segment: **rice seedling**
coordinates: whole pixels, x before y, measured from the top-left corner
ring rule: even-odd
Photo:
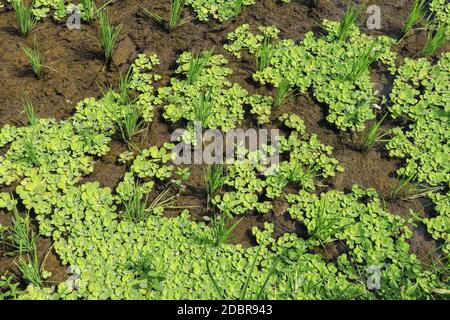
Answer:
[[[148,202],[149,194],[144,192],[141,186],[136,183],[133,189],[131,197],[124,203],[124,217],[129,220],[134,221],[141,221],[148,216]]]
[[[25,258],[21,255],[16,262],[16,265],[21,274],[23,279],[29,283],[39,287],[42,286],[43,282],[41,271],[39,264],[37,253],[36,245],[34,245],[33,251]]]
[[[33,5],[35,4],[33,0],[29,6],[22,0],[12,0],[11,3],[17,21],[18,27],[19,32],[25,37],[35,26],[37,22],[32,12]]]
[[[104,54],[105,64],[107,64],[111,61],[113,52],[115,47],[121,30],[123,25],[121,24],[114,26],[111,23],[106,9],[102,9],[97,12],[98,18],[102,49]]]
[[[28,48],[24,47],[22,48],[31,65],[32,70],[35,75],[38,79],[40,79],[42,75],[43,68],[49,68],[45,63],[45,54],[41,53],[39,49],[35,38],[33,48]]]
[[[287,79],[283,79],[280,83],[279,87],[277,89],[274,100],[274,106],[277,107],[281,106],[289,97],[292,93],[292,88],[290,83]]]
[[[390,132],[380,132],[380,127],[384,121],[388,113],[386,113],[380,120],[375,122],[370,128],[363,141],[362,146],[362,150],[363,152],[367,152],[369,150],[373,147],[375,143],[381,142],[385,142],[388,141],[382,138],[386,137],[389,133]]]
[[[325,248],[325,244],[333,241],[333,238],[336,233],[348,226],[339,225],[341,218],[341,213],[338,209],[333,213],[330,209],[332,205],[329,200],[327,194],[324,194],[321,198],[314,219],[315,223],[308,226],[308,230],[312,238],[316,240]]]
[[[424,57],[430,56],[433,54],[441,47],[447,42],[446,28],[446,24],[442,24],[438,25],[434,31],[433,25],[431,22],[427,24],[428,35],[427,33],[427,39],[425,45],[420,54]]]
[[[123,141],[130,143],[132,137],[143,130],[143,123],[140,113],[134,105],[130,104],[122,105],[122,111],[115,117],[115,121],[120,131]]]
[[[347,9],[342,19],[341,20],[338,31],[338,40],[341,41],[345,40],[348,36],[352,28],[354,27],[361,12],[361,10],[356,8],[354,5],[350,5]]]
[[[205,127],[209,126],[208,125],[208,119],[211,113],[213,105],[213,102],[211,96],[211,90],[207,91],[209,92],[202,92],[199,96],[193,103],[194,120],[199,122]]]
[[[225,243],[239,224],[242,221],[243,217],[236,222],[231,224],[231,220],[226,214],[221,214],[213,217],[211,224],[213,239],[214,237],[214,245],[219,246]]]
[[[80,4],[82,5],[83,12],[83,16],[86,21],[91,22],[95,16],[96,10],[95,2],[92,0],[80,0]]]
[[[208,64],[213,54],[214,48],[212,48],[212,49],[200,55],[193,55],[190,60],[189,63],[189,68],[187,74],[187,79],[189,84],[193,84],[196,82],[202,71]]]
[[[24,99],[24,111],[26,114],[28,121],[29,125],[33,127],[37,124],[38,120],[38,119],[35,112],[34,107],[32,103],[29,99]]]
[[[130,90],[132,77],[131,68],[125,73],[120,72],[119,75],[119,92],[120,100],[123,105],[127,105],[131,103],[129,94]]]
[[[221,188],[223,184],[225,179],[224,172],[224,168],[223,164],[213,164],[208,166],[204,175],[205,189],[206,189],[207,197],[207,204],[209,207],[210,198],[215,192]]]
[[[184,0],[172,0],[171,4],[170,15],[169,19],[167,23],[169,30],[171,31],[189,21],[189,18],[187,18],[181,19],[182,13],[184,6]],[[151,11],[144,8],[142,8],[146,14],[147,14],[154,19],[159,23],[164,23],[164,19],[159,15],[154,12]]]
[[[182,10],[184,6],[184,1],[182,0],[172,0],[170,16],[169,25],[169,29],[172,30],[179,26],[180,24],[180,20],[182,12]]]
[[[31,132],[31,133],[26,134],[22,139],[23,146],[27,160],[36,166],[40,166],[40,163],[36,147],[36,139],[35,135]]]
[[[30,218],[28,213],[23,217],[21,217],[16,206],[14,206],[13,212],[14,214],[11,227],[6,228],[7,235],[6,239],[1,241],[3,243],[8,247],[12,249],[8,251],[7,255],[14,255],[18,254],[29,253],[33,251],[34,249],[37,237],[32,230]]]
[[[273,56],[275,52],[275,47],[271,44],[270,45],[269,37],[265,36],[261,45],[261,46],[256,53],[256,66],[258,71],[262,71],[269,65],[270,61]]]
[[[390,200],[398,199],[403,201],[407,201],[412,200],[426,196],[431,192],[435,192],[439,191],[444,188],[441,186],[432,187],[422,183],[415,181],[417,176],[413,175],[402,175],[398,184],[395,188],[392,188],[388,198]]]
[[[402,29],[402,33],[405,35],[406,34],[419,23],[423,20],[426,15],[426,8],[427,4],[426,0],[415,0],[413,4],[410,12],[406,21]]]
[[[379,59],[381,52],[375,50],[373,45],[369,47],[364,52],[354,60],[351,64],[351,69],[349,75],[349,79],[352,81],[357,81],[362,75],[365,72],[369,69],[370,65]]]

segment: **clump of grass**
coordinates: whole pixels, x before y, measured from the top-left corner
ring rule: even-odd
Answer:
[[[412,7],[408,17],[402,29],[402,33],[405,35],[407,33],[413,28],[421,21],[423,20],[426,15],[426,0],[415,0]]]
[[[43,69],[45,68],[49,68],[45,63],[45,52],[44,54],[40,52],[40,51],[35,38],[34,43],[32,48],[28,48],[24,47],[22,48],[29,61],[31,65],[32,70],[36,77],[39,79],[41,78]]]
[[[43,282],[41,271],[39,264],[36,246],[35,244],[32,253],[25,258],[21,254],[16,263],[18,269],[22,275],[22,278],[29,283],[39,287],[42,286]]]
[[[34,107],[32,103],[29,99],[24,99],[24,111],[26,114],[29,124],[33,127],[37,124],[38,120],[38,119],[35,112]]]
[[[212,48],[212,49],[199,55],[193,55],[190,60],[189,63],[189,69],[187,75],[187,79],[189,84],[193,84],[196,82],[202,71],[208,64],[213,54],[214,48]]]
[[[219,246],[226,242],[238,225],[242,221],[243,217],[236,222],[231,224],[231,220],[226,214],[219,214],[221,215],[214,216],[211,223],[213,237],[215,246]]]
[[[125,73],[120,72],[119,75],[119,94],[121,103],[125,105],[129,104],[131,102],[129,94],[131,85],[132,75],[131,68]]]
[[[25,253],[29,253],[33,252],[35,245],[37,237],[33,232],[29,215],[28,212],[24,217],[20,216],[20,215],[16,206],[14,206],[13,212],[14,214],[11,227],[7,228],[8,236],[2,242],[12,249],[12,250],[7,253],[7,255],[14,255],[18,253],[22,254]]]
[[[131,197],[124,203],[124,215],[126,219],[133,221],[141,221],[148,216],[148,202],[149,194],[144,192],[141,186],[135,183],[132,193]]]
[[[30,5],[27,6],[23,0],[11,0],[11,4],[14,11],[18,26],[19,32],[25,37],[35,26],[37,22],[32,12],[33,5],[35,4],[33,0]]]
[[[202,92],[199,96],[193,103],[194,120],[200,122],[205,128],[208,124],[208,119],[211,113],[213,105],[211,95],[211,91],[207,91],[209,92]]]
[[[80,0],[80,4],[81,4],[83,9],[84,19],[89,22],[90,22],[93,20],[96,10],[95,2],[92,0]]]
[[[113,52],[117,42],[120,32],[122,28],[122,24],[115,26],[112,25],[107,11],[106,9],[102,9],[97,12],[98,19],[100,28],[99,27],[100,32],[101,42],[103,52],[105,61],[105,64],[107,64],[111,61]]]
[[[268,37],[266,36],[265,36],[262,43],[260,48],[257,50],[256,55],[256,66],[258,71],[263,71],[269,64],[271,59],[276,51],[274,47],[270,42]]]
[[[207,196],[207,205],[209,209],[210,200],[213,195],[217,191],[222,187],[225,180],[224,169],[223,164],[213,164],[208,166],[204,175],[204,179],[206,192]]]
[[[184,7],[184,0],[172,0],[171,4],[170,15],[169,19],[167,23],[169,30],[171,31],[189,21],[189,18],[181,19],[182,12]],[[151,11],[144,8],[142,8],[146,14],[147,14],[154,19],[159,23],[163,24],[164,23],[164,19],[159,15],[154,12]]]
[[[36,139],[33,133],[27,133],[22,139],[23,146],[27,160],[33,164],[33,165],[38,166],[40,165],[40,160],[39,162],[36,146]]]
[[[380,127],[388,114],[387,112],[380,120],[375,122],[370,128],[362,143],[362,151],[366,153],[369,150],[378,142],[384,142],[383,138],[389,134],[388,132],[380,132]]]
[[[352,81],[356,81],[361,77],[363,73],[367,71],[371,64],[378,60],[381,56],[381,52],[377,51],[374,49],[374,45],[373,45],[369,47],[368,47],[365,52],[364,52],[354,60],[351,66],[351,70],[349,75],[349,79]]]
[[[181,18],[182,10],[184,6],[184,1],[182,0],[172,0],[170,16],[169,25],[169,29],[172,30],[181,25],[180,18]]]
[[[134,105],[129,104],[124,106],[124,116],[117,121],[122,137],[125,142],[130,142],[132,137],[142,130],[143,123],[140,113]]]
[[[326,194],[321,197],[315,216],[315,223],[309,231],[311,235],[311,237],[319,242],[323,248],[325,248],[325,244],[333,241],[334,235],[341,230],[347,226],[338,226],[341,219],[341,214],[337,211],[333,213],[328,210],[332,205],[330,202],[329,198]]]
[[[394,188],[391,191],[389,195],[389,200],[400,199],[398,200],[406,201],[415,199],[420,198],[426,196],[430,192],[435,192],[443,189],[443,186],[432,187],[416,181],[416,175],[401,175],[400,178],[399,184]]]
[[[446,26],[443,24],[441,24],[434,30],[432,21],[431,22],[427,24],[428,35],[427,33],[427,40],[424,47],[421,52],[421,56],[427,57],[433,54],[441,47],[445,44],[448,39],[447,40],[446,30]]]
[[[283,79],[277,89],[274,100],[274,106],[277,107],[281,106],[289,97],[292,93],[292,87],[290,83],[287,79]]]
[[[354,27],[361,12],[362,11],[353,5],[350,5],[347,9],[342,19],[341,20],[338,31],[338,40],[341,41],[345,40],[348,36],[352,28]]]

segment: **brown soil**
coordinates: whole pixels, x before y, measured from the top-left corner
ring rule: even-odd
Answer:
[[[215,46],[216,50],[227,57],[234,72],[231,79],[250,91],[271,94],[272,89],[257,86],[250,80],[255,63],[251,60],[238,61],[222,48],[227,34],[243,23],[253,26],[275,24],[281,31],[281,37],[300,41],[307,31],[321,32],[319,24],[324,19],[339,20],[349,1],[340,0],[334,1],[321,0],[317,9],[310,9],[308,0],[294,0],[287,4],[280,5],[274,0],[259,0],[254,6],[244,9],[243,15],[222,24],[212,21],[203,23],[193,20],[170,33],[142,12],[141,6],[154,9],[158,14],[165,15],[170,7],[169,1],[147,0],[139,1],[121,0],[111,2],[110,13],[115,23],[123,22],[123,27],[111,66],[104,68],[98,37],[97,24],[83,24],[81,30],[68,30],[65,24],[46,19],[26,38],[21,37],[14,28],[15,22],[14,14],[8,9],[0,9],[0,76],[2,83],[0,90],[0,127],[7,123],[25,124],[25,116],[22,112],[22,99],[26,96],[33,102],[40,117],[67,118],[73,113],[77,102],[89,96],[99,97],[103,89],[111,85],[116,86],[119,71],[124,71],[139,53],[156,53],[162,63],[155,69],[162,77],[161,85],[167,84],[175,69],[177,56],[184,51],[198,52]],[[389,194],[391,186],[397,183],[393,175],[401,163],[388,157],[382,148],[371,150],[366,154],[359,152],[354,146],[355,137],[344,136],[329,126],[325,119],[326,107],[318,103],[309,93],[289,100],[274,116],[284,112],[295,112],[305,120],[308,132],[317,134],[322,142],[331,145],[336,149],[334,155],[346,170],[331,180],[329,186],[338,190],[349,190],[353,184],[376,189],[383,198]],[[261,226],[264,221],[273,221],[276,226],[276,233],[293,232],[303,235],[304,229],[289,218],[280,203],[274,213],[261,217],[247,216],[236,229],[232,242],[248,246],[254,243],[250,229],[256,225]],[[117,139],[110,142],[111,152],[96,162],[94,174],[86,177],[85,181],[99,181],[102,186],[114,188],[125,173],[126,167],[117,163],[117,156],[128,148]],[[393,1],[375,0],[369,4],[379,4],[383,13],[381,30],[371,31],[362,26],[363,31],[373,35],[382,34],[399,38],[402,22],[406,19],[412,0]],[[203,179],[203,167],[193,167],[186,193],[177,199],[176,205],[199,207],[205,206]],[[143,148],[168,142],[172,127],[163,121],[160,114],[156,114],[154,121],[144,135],[137,137],[135,143]],[[31,45],[35,39],[46,56],[46,61],[52,69],[46,70],[42,79],[37,80],[31,72],[21,47]],[[413,252],[424,258],[435,246],[435,242],[426,236],[423,226],[418,226],[411,242]],[[406,39],[397,49],[400,59],[415,56],[424,44],[423,32]],[[411,208],[420,215],[430,214],[428,208],[418,200],[410,202],[395,201],[387,204],[388,209],[397,214],[406,215]],[[46,262],[46,269],[53,273],[52,281],[58,281],[65,278],[65,269],[52,251]],[[384,72],[374,72],[374,85],[384,95],[389,92],[392,81]],[[40,257],[44,256],[51,246],[50,240],[41,238],[39,242]],[[6,270],[12,261],[3,257],[0,250],[0,270]],[[0,212],[0,223],[8,224],[12,216]],[[200,207],[192,209],[194,218],[200,219],[204,212]],[[167,216],[176,215],[178,211],[169,209]]]

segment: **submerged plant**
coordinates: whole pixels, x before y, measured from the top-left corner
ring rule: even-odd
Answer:
[[[424,47],[421,52],[421,55],[425,57],[429,56],[433,54],[441,47],[445,44],[448,39],[447,38],[446,28],[447,28],[445,24],[441,24],[436,27],[436,30],[433,30],[434,28],[432,23],[429,23],[427,26],[428,33],[426,42]]]
[[[32,11],[34,3],[33,0],[30,5],[27,6],[23,0],[12,0],[11,2],[18,25],[18,29],[23,36],[27,35],[35,26],[37,22],[34,16]]]
[[[117,42],[120,32],[122,28],[122,24],[115,26],[112,25],[106,9],[98,10],[97,14],[99,23],[99,28],[103,53],[104,54],[105,64],[107,64],[111,61],[113,52]]]
[[[338,40],[341,41],[345,40],[348,36],[350,32],[355,25],[360,14],[360,10],[355,7],[354,5],[350,5],[347,9],[342,19],[341,20],[338,31]]]
[[[202,71],[208,64],[213,54],[214,48],[212,48],[212,49],[200,55],[192,55],[192,56],[189,61],[189,68],[187,72],[187,79],[189,84],[193,84],[196,82]]]
[[[408,33],[411,29],[415,27],[419,22],[423,20],[426,14],[426,0],[414,0],[414,2],[410,12],[406,21],[402,29],[402,33],[404,34]]]

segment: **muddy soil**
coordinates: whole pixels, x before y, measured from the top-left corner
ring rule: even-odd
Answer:
[[[233,20],[221,24],[215,21],[201,22],[194,20],[170,32],[142,12],[141,7],[150,8],[162,16],[168,13],[170,2],[155,0],[122,0],[110,2],[109,11],[114,23],[124,23],[111,65],[105,68],[102,57],[97,24],[82,24],[81,30],[69,30],[64,24],[47,19],[40,22],[35,30],[25,38],[20,36],[15,28],[15,18],[13,12],[6,8],[0,11],[0,94],[0,127],[7,123],[20,125],[26,123],[22,100],[27,97],[34,105],[39,116],[63,119],[73,114],[77,102],[87,97],[100,97],[104,89],[111,85],[117,86],[118,73],[127,69],[138,53],[156,53],[162,63],[154,70],[163,77],[159,85],[167,85],[175,70],[177,56],[184,51],[198,52],[215,46],[216,51],[225,55],[234,71],[231,80],[238,83],[250,92],[273,94],[272,89],[256,85],[251,79],[255,61],[245,59],[238,61],[222,48],[228,33],[245,22],[253,26],[273,24],[281,30],[281,37],[301,41],[308,30],[321,34],[320,22],[324,19],[339,20],[350,1],[339,0],[335,1],[320,0],[317,8],[310,8],[310,0],[294,0],[287,4],[279,4],[274,0],[260,0],[253,6],[244,9],[243,14]],[[336,149],[334,155],[346,170],[329,181],[329,188],[348,191],[354,183],[366,188],[375,188],[382,197],[386,197],[397,182],[393,175],[402,162],[389,158],[381,145],[365,154],[356,149],[354,141],[361,139],[362,134],[355,138],[340,133],[328,125],[325,119],[327,110],[308,93],[291,99],[279,110],[274,112],[273,117],[285,112],[295,112],[304,119],[308,132],[317,134],[322,142],[331,145]],[[263,217],[249,215],[239,225],[231,242],[248,246],[255,243],[250,230],[254,225],[261,226],[265,220],[276,224],[276,233],[295,232],[301,236],[305,232],[304,227],[293,221],[283,211],[283,203],[279,203],[273,213]],[[400,38],[402,25],[408,14],[412,0],[373,0],[364,4],[377,4],[382,10],[381,30],[367,30],[364,22],[368,15],[361,17],[361,27],[364,32],[375,35],[383,34],[396,38]],[[117,163],[117,156],[128,148],[117,139],[111,142],[111,151],[96,162],[94,174],[86,177],[84,181],[99,181],[102,186],[114,188],[124,175],[126,167]],[[187,192],[176,201],[177,206],[201,207],[205,205],[203,178],[203,167],[192,167],[191,177],[187,184]],[[168,142],[173,127],[162,120],[161,110],[157,110],[154,121],[145,133],[136,137],[135,143],[143,148]],[[49,66],[40,80],[36,79],[31,71],[21,47],[32,45],[35,40],[46,55],[46,61]],[[396,214],[405,215],[412,209],[421,216],[429,215],[432,209],[426,201],[396,201],[387,202],[387,209]],[[425,234],[423,226],[418,226],[411,242],[413,252],[426,260],[427,254],[437,245]],[[424,44],[424,34],[419,32],[407,38],[396,49],[399,54],[399,60],[416,55]],[[66,277],[66,269],[51,250],[44,267],[53,273],[52,282],[58,282]],[[388,94],[393,81],[383,72],[373,72],[373,84],[383,94]],[[40,258],[52,248],[50,240],[42,238],[38,244]],[[13,260],[3,257],[0,246],[0,273],[13,265]],[[0,223],[10,224],[11,215],[0,211]],[[201,219],[205,209],[195,207],[192,211],[195,219]],[[169,210],[167,216],[175,216],[177,211]],[[193,12],[186,10],[185,15],[195,16]],[[384,126],[388,128],[392,124],[387,121]]]

